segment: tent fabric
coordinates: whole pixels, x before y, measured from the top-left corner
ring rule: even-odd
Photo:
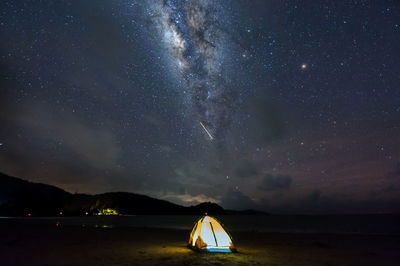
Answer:
[[[190,235],[189,242],[189,247],[199,250],[213,252],[229,252],[236,251],[231,238],[224,228],[222,226],[215,218],[208,216],[204,216],[196,222],[194,226]]]

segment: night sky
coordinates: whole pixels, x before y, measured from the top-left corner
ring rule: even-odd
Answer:
[[[379,213],[400,211],[400,1],[296,1],[292,0],[248,1],[176,0],[20,1],[0,2],[0,171],[23,179],[55,185],[74,193],[96,193],[119,191],[140,193],[185,205],[211,201],[232,209],[252,208],[278,213]]]

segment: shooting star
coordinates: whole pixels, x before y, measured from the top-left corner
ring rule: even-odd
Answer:
[[[210,140],[211,140],[215,139],[213,137],[203,124],[201,121],[200,124],[203,128],[210,138]]]

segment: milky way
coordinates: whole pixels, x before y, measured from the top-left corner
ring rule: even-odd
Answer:
[[[186,205],[193,205],[206,201],[213,201],[228,209],[261,209],[272,213],[383,212],[400,212],[400,62],[399,58],[400,36],[400,1],[381,0],[308,1],[158,0],[85,0],[35,1],[0,1],[0,172],[34,181],[56,185],[70,192],[95,193],[126,191],[144,194]]]
[[[226,7],[216,1],[166,1],[158,2],[153,11],[157,14],[154,19],[167,51],[170,53],[174,70],[178,72],[178,76],[184,80],[181,88],[185,102],[189,108],[195,120],[196,128],[202,122],[219,142],[224,136],[224,131],[230,126],[236,103],[233,90],[229,88],[229,77],[224,76],[224,71],[230,71],[229,58],[230,47],[228,34],[225,30],[228,17]]]

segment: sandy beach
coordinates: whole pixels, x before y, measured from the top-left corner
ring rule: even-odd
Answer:
[[[238,250],[236,254],[219,254],[199,253],[191,250],[186,247],[190,231],[185,230],[120,227],[115,228],[33,224],[10,223],[4,220],[0,222],[0,243],[1,265],[130,265],[397,265],[400,258],[400,236],[303,234],[267,233],[235,231],[231,232]]]

